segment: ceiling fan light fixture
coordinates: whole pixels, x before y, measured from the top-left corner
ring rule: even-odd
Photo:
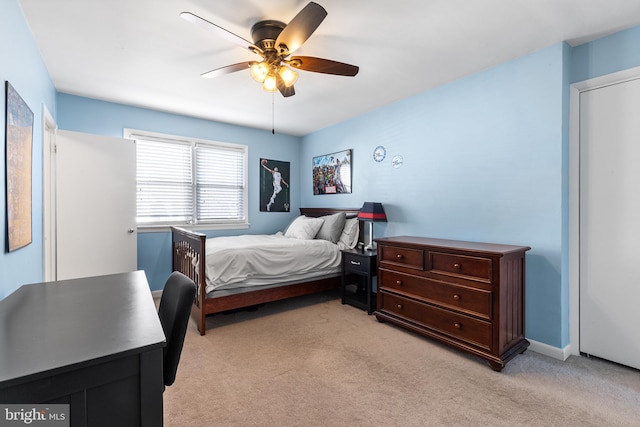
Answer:
[[[266,77],[264,81],[262,86],[263,90],[267,91],[268,92],[274,92],[277,90],[277,86],[275,74],[271,73],[269,73]]]
[[[211,78],[236,72],[249,68],[252,78],[262,85],[263,90],[270,92],[279,91],[282,96],[286,98],[295,95],[294,85],[297,81],[299,69],[312,72],[342,76],[354,76],[358,73],[359,67],[352,65],[322,58],[304,56],[289,58],[289,56],[299,49],[316,30],[327,15],[327,11],[315,1],[309,1],[307,5],[301,10],[286,24],[280,21],[272,20],[260,20],[251,27],[252,42],[225,29],[216,24],[189,12],[182,12],[181,17],[202,27],[213,31],[262,58],[258,60],[250,60],[214,69],[200,75],[206,78]]]
[[[297,72],[285,66],[280,66],[278,72],[279,74],[282,78],[284,82],[286,87],[290,87],[294,85],[297,80],[298,76]]]
[[[250,68],[250,73],[253,78],[258,82],[263,83],[269,74],[270,68],[265,62],[254,62]]]

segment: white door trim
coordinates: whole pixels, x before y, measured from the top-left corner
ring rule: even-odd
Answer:
[[[579,311],[580,273],[580,160],[580,93],[586,91],[609,85],[640,78],[640,67],[626,70],[572,84],[570,88],[569,172],[569,303],[570,341],[568,354],[578,355],[580,351],[579,335],[580,319]]]
[[[55,212],[55,202],[56,198],[55,189],[55,156],[52,155],[55,145],[53,140],[57,125],[54,119],[44,104],[42,105],[42,139],[43,161],[42,166],[43,212],[42,216],[43,226],[43,275],[44,281],[51,281],[56,280],[56,234],[55,225],[56,221]]]

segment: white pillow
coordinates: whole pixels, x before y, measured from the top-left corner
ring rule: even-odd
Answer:
[[[295,238],[299,239],[308,240],[313,240],[322,226],[324,220],[320,218],[312,218],[304,216],[299,216],[290,224],[285,233],[285,237]]]
[[[316,236],[316,239],[321,239],[326,240],[332,243],[337,243],[343,231],[345,223],[346,217],[345,212],[341,212],[334,214],[320,217],[325,221]]]
[[[350,218],[346,219],[343,231],[338,242],[338,246],[342,249],[353,249],[357,245],[359,234],[359,222],[357,218]]]

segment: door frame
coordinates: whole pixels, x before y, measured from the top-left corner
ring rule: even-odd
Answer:
[[[51,154],[55,153],[55,135],[57,128],[55,120],[44,104],[42,110],[42,133],[43,161],[42,166],[43,212],[42,217],[43,225],[43,281],[53,281],[57,279],[56,264],[56,194],[55,190],[56,184],[56,165],[55,156]]]
[[[569,347],[564,349],[565,359],[570,355],[580,355],[580,349],[579,335],[580,327],[580,203],[580,93],[587,91],[640,78],[640,66],[617,72],[575,83],[570,86],[570,118],[569,141],[569,339]]]

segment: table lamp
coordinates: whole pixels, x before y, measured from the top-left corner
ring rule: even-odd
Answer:
[[[385,215],[384,209],[381,203],[375,202],[365,202],[360,210],[358,215],[358,219],[364,221],[369,222],[369,243],[365,246],[364,250],[374,250],[375,248],[373,240],[373,222],[387,222],[386,213]]]

